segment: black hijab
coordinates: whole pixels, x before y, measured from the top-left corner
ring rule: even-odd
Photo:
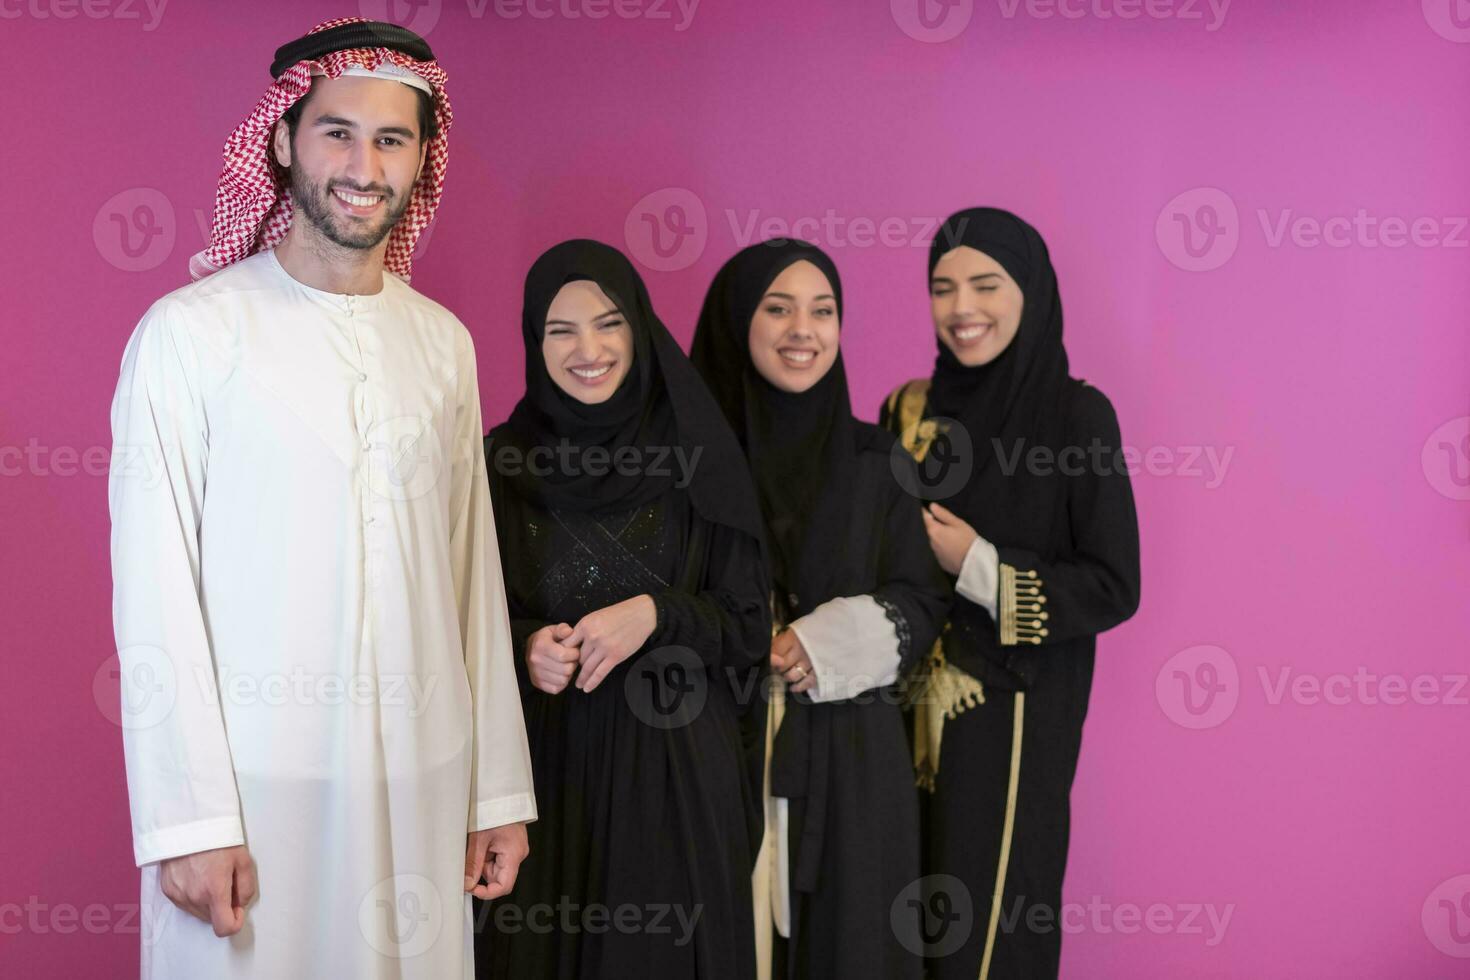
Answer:
[[[801,394],[781,391],[764,378],[752,363],[749,340],[751,319],[774,280],[795,262],[808,261],[818,268],[830,283],[840,323],[843,308],[841,282],[833,261],[817,247],[795,239],[779,239],[748,246],[729,260],[717,274],[706,296],[692,345],[691,360],[710,387],[746,453],[754,475],[772,554],[772,570],[778,597],[796,592],[807,606],[824,601],[832,596],[836,576],[844,570],[842,556],[848,535],[855,455],[849,393],[840,347],[832,367],[816,384]]]
[[[551,473],[535,473],[525,464],[503,473],[523,496],[546,507],[579,511],[626,509],[647,503],[673,488],[681,469],[671,452],[678,446],[694,467],[688,491],[693,508],[706,520],[740,530],[761,541],[760,520],[749,475],[735,439],[704,383],[654,312],[645,285],[628,259],[613,247],[590,240],[570,240],[550,248],[532,265],[525,283],[522,330],[525,352],[526,391],[506,422],[491,432],[492,466],[501,445],[519,448],[523,462],[532,448],[568,446],[584,461],[590,448],[603,450],[609,460],[620,447],[638,448],[643,465],[635,467],[600,466],[597,474],[584,465],[569,467],[550,466]],[[626,319],[634,336],[634,362],[615,393],[601,404],[584,404],[561,390],[549,374],[541,351],[547,312],[555,296],[565,283],[584,279],[600,285]]]
[[[930,278],[941,256],[963,244],[995,258],[1020,288],[1025,300],[1018,330],[1008,348],[988,364],[967,368],[941,339],[929,394],[928,416],[958,420],[971,443],[972,474],[955,493],[938,499],[998,546],[1012,545],[1045,552],[1057,509],[1066,499],[1055,466],[1047,473],[1028,472],[1024,455],[1037,445],[1058,452],[1065,438],[1066,401],[1069,394],[1068,361],[1062,338],[1063,318],[1056,276],[1044,241],[1034,227],[1010,212],[985,206],[961,211],[948,218],[931,243],[928,264]]]

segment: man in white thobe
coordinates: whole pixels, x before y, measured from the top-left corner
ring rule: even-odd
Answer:
[[[210,247],[192,265],[206,277],[155,302],[127,343],[112,411],[116,464],[110,479],[114,601],[135,858],[142,871],[144,978],[467,978],[473,975],[470,899],[507,893],[526,850],[525,824],[536,812],[486,475],[474,344],[455,316],[405,283],[414,243],[439,202],[449,116],[441,71],[421,38],[391,24],[331,21],[278,52],[274,86],[229,142]]]

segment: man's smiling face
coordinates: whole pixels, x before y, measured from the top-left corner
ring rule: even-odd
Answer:
[[[321,236],[343,248],[372,249],[381,243],[406,210],[423,164],[427,146],[420,128],[420,91],[392,80],[344,75],[335,79],[317,78],[305,100],[293,135],[284,120],[277,128],[273,142],[277,159],[289,169],[292,198],[298,214]]]

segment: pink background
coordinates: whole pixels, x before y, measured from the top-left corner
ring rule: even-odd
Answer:
[[[887,389],[932,363],[922,247],[936,219],[961,206],[997,203],[1027,216],[1049,240],[1064,292],[1072,366],[1112,397],[1128,444],[1156,457],[1134,480],[1143,532],[1144,604],[1135,619],[1103,638],[1075,805],[1063,973],[1076,977],[1449,977],[1470,973],[1467,739],[1470,618],[1470,337],[1466,336],[1470,38],[1444,2],[1236,2],[1219,23],[1208,6],[1155,6],[1127,20],[1128,0],[1055,7],[985,0],[948,9],[941,42],[917,39],[916,0],[703,0],[683,31],[676,6],[667,17],[512,17],[464,0],[393,10],[427,35],[449,73],[456,114],[445,203],[418,265],[415,285],[456,311],[476,337],[487,420],[503,418],[520,391],[520,280],[537,253],[562,238],[588,235],[626,247],[640,262],[661,315],[686,344],[703,290],[751,221],[834,218],[796,231],[829,247],[847,285],[846,354],[858,414],[870,418]],[[201,246],[223,139],[263,92],[273,48],[351,3],[167,4],[158,17],[140,1],[6,0],[6,111],[3,362],[4,560],[0,574],[8,682],[0,719],[0,976],[135,976],[138,938],[120,734],[104,666],[112,651],[105,465],[107,413],[126,336],[151,300],[185,282],[186,258]],[[1374,230],[1350,230],[1335,246],[1275,231],[1279,221],[1358,214],[1420,223],[1420,242],[1389,247]],[[1333,674],[1437,678],[1438,695],[1396,705],[1391,684],[1334,689]],[[693,234],[665,272],[646,232],[680,202]],[[116,220],[142,204],[160,232],[129,259]],[[1346,704],[1276,691],[1283,670],[1329,684]],[[1213,203],[1225,233],[1196,261],[1185,246],[1199,242]],[[1127,906],[1164,905],[1173,923],[1152,930]],[[1232,456],[1221,480],[1193,447]],[[866,241],[860,221],[889,224],[889,243]],[[1196,686],[1216,672],[1214,701]]]

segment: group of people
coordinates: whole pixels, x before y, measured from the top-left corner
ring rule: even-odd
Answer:
[[[935,371],[894,389],[874,426],[853,416],[842,352],[843,286],[833,258],[805,241],[762,241],[733,255],[709,285],[688,356],[661,321],[634,264],[610,245],[574,238],[547,249],[527,273],[522,311],[526,390],[507,419],[484,433],[471,336],[452,314],[407,286],[415,242],[441,200],[451,116],[442,71],[423,39],[398,26],[353,18],[328,22],[278,50],[271,89],[228,142],[210,246],[190,264],[199,281],[158,301],[129,339],[112,413],[115,441],[156,461],[158,480],[114,472],[109,488],[127,772],[145,909],[168,926],[143,948],[144,977],[816,978],[1039,977],[1057,974],[1069,807],[1098,634],[1130,617],[1139,600],[1137,525],[1127,473],[1027,467],[1032,448],[1122,447],[1109,400],[1068,373],[1056,277],[1043,239],[1020,217],[992,207],[957,212],[936,232],[926,271]],[[359,684],[369,697],[260,699],[231,681],[297,672]],[[162,711],[132,696],[144,682],[167,701]]]

